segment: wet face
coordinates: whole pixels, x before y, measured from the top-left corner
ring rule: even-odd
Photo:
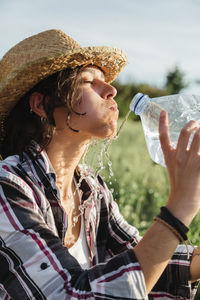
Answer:
[[[114,99],[116,92],[115,88],[105,82],[104,75],[102,71],[96,67],[91,66],[83,69],[78,78],[78,87],[74,97],[73,104],[73,109],[77,112],[85,115],[78,115],[72,112],[69,122],[70,127],[74,129],[78,129],[80,134],[85,134],[89,138],[93,137],[98,138],[114,137],[116,135],[117,125],[118,113],[117,105]]]

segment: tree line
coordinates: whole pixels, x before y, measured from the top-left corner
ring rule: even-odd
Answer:
[[[171,94],[177,94],[181,92],[185,88],[189,85],[185,80],[185,73],[180,70],[178,66],[176,66],[166,74],[166,78],[164,86],[160,88],[144,83],[137,84],[133,82],[122,84],[120,81],[116,80],[112,85],[116,88],[118,92],[116,98],[118,103],[119,111],[119,117],[125,117],[125,116],[129,110],[129,106],[130,102],[135,94],[139,92],[149,95],[150,98],[168,95]],[[139,117],[131,114],[129,119],[135,120],[139,120]]]

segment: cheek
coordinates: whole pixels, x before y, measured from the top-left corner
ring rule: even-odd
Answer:
[[[83,132],[87,133],[94,137],[104,138],[109,137],[114,137],[116,134],[117,129],[117,125],[118,113],[112,111],[108,109],[106,105],[100,101],[97,100],[95,103],[89,99],[84,100],[83,98],[74,108],[77,112],[82,113],[86,113],[86,114],[82,116],[78,116],[73,114],[73,116],[72,120],[74,128],[78,128]]]
[[[80,103],[78,107],[77,106],[77,111],[81,113],[87,113],[84,115],[85,119],[89,119],[91,122],[96,120],[96,122],[98,122],[104,120],[106,116],[106,110],[102,107],[101,103],[91,103],[90,101],[87,101]]]
[[[76,103],[73,107],[74,110],[79,113],[83,114],[87,113],[85,114],[90,115],[95,112],[95,106],[90,100],[89,98],[88,100],[83,97],[80,97]]]

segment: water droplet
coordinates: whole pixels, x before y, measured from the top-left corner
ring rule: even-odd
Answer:
[[[79,211],[82,213],[84,210],[84,206],[83,205],[79,205]]]
[[[73,226],[75,226],[75,225],[78,221],[78,216],[74,216],[73,219]]]

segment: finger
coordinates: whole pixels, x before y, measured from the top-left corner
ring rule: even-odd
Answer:
[[[191,144],[190,151],[194,153],[200,153],[200,128],[199,128],[194,135],[193,139]]]
[[[162,111],[160,114],[159,123],[159,136],[161,147],[164,154],[166,150],[170,148],[171,149],[169,133],[168,128],[168,115],[166,111]]]
[[[180,133],[177,145],[177,154],[180,154],[178,153],[188,149],[187,148],[188,144],[191,134],[196,131],[199,127],[198,123],[195,121],[192,120],[186,124],[182,129]]]

